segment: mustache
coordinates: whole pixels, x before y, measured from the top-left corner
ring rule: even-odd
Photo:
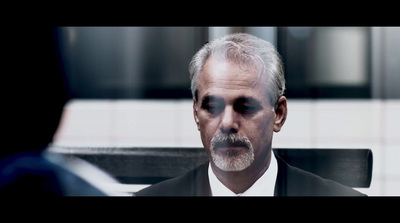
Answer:
[[[245,147],[250,149],[252,146],[251,142],[250,141],[247,137],[239,135],[240,134],[218,134],[213,137],[211,141],[211,148],[214,149],[218,147],[229,146]]]

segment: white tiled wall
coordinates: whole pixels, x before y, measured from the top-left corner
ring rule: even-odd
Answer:
[[[370,148],[373,152],[373,176],[370,188],[355,188],[371,196],[400,195],[400,100],[288,100],[288,117],[282,130],[274,135],[273,147],[292,148]],[[54,144],[72,146],[194,146],[202,146],[199,135],[193,117],[192,100],[73,100],[66,105],[62,121],[54,140]]]

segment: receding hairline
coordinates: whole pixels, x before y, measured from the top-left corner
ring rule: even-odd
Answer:
[[[206,59],[202,68],[198,75],[198,79],[197,86],[194,99],[197,101],[201,99],[198,98],[199,95],[198,92],[201,87],[202,82],[201,81],[202,78],[205,78],[205,75],[211,76],[211,78],[215,76],[213,73],[205,72],[205,70],[210,71],[206,69],[209,65],[212,60],[214,60],[214,63],[218,63],[225,62],[231,63],[237,65],[241,71],[246,72],[253,76],[250,81],[250,88],[255,88],[259,86],[263,89],[265,95],[269,97],[270,97],[270,93],[268,90],[268,86],[264,80],[268,77],[265,75],[260,74],[259,70],[256,68],[252,66],[247,70],[243,69],[244,68],[240,66],[237,61],[235,61],[222,57],[220,57],[216,55],[212,55]]]

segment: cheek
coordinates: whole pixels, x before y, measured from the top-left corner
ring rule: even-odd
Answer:
[[[218,129],[218,125],[219,123],[217,119],[216,118],[212,119],[208,118],[206,115],[199,113],[199,122],[201,138],[202,141],[204,146],[208,149],[209,147],[210,142],[212,138],[215,134]]]
[[[249,138],[253,144],[254,147],[264,147],[271,142],[273,133],[273,129],[274,117],[271,115],[266,115],[256,119],[255,119],[251,122],[252,124],[246,126]]]

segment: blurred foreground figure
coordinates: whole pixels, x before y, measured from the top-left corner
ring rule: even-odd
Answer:
[[[3,104],[3,117],[5,121],[3,127],[3,139],[0,151],[0,196],[92,196],[127,195],[116,191],[112,191],[102,185],[109,183],[118,183],[111,176],[92,165],[80,159],[69,158],[47,152],[47,148],[51,142],[59,124],[64,105],[69,100],[70,96],[58,57],[55,36],[55,29],[51,27],[18,26],[5,30],[6,42],[6,52],[3,51],[6,60],[3,74],[7,80],[2,82],[6,90],[2,95],[6,103]]]

